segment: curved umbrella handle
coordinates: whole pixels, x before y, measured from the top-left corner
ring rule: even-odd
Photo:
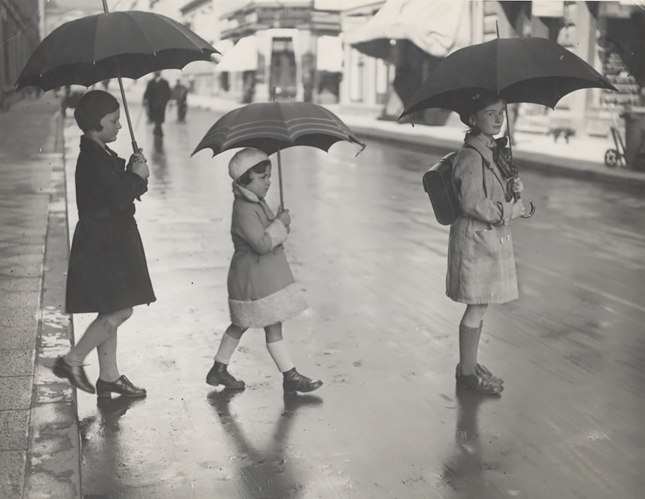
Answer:
[[[530,201],[530,212],[527,214],[521,215],[521,218],[529,218],[533,216],[536,210],[536,207],[533,201]]]

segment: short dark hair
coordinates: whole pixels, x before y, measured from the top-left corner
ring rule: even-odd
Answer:
[[[251,177],[250,175],[251,171],[257,174],[261,174],[265,173],[268,166],[271,166],[271,160],[263,160],[253,166],[244,172],[236,181],[238,183],[243,186],[247,186],[251,181]]]
[[[74,112],[75,119],[80,129],[84,132],[90,130],[99,131],[103,130],[100,122],[103,117],[118,110],[119,104],[116,98],[107,92],[100,90],[93,90],[84,94],[80,99]]]
[[[460,119],[466,126],[470,127],[470,133],[477,133],[472,127],[469,121],[470,117],[485,108],[501,100],[505,102],[504,98],[499,93],[485,89],[481,89],[471,95],[467,99],[467,101],[459,113]]]

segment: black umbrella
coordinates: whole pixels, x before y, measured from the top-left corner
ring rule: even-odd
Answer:
[[[118,78],[134,151],[138,151],[129,114],[121,77],[136,79],[151,72],[167,69],[181,69],[190,62],[199,60],[210,61],[211,54],[220,53],[207,42],[183,25],[165,16],[139,11],[107,12],[107,1],[103,0],[104,13],[73,20],[58,27],[40,43],[27,62],[16,83],[18,89],[28,86],[36,86],[45,91],[61,86],[75,84],[87,86],[111,78]]]
[[[537,103],[553,108],[562,97],[573,91],[586,88],[616,89],[608,80],[582,59],[558,44],[542,38],[523,38],[499,39],[466,47],[456,51],[441,61],[427,77],[405,108],[399,119],[416,111],[432,108],[444,108],[459,112],[464,109],[464,104],[470,96],[480,88],[497,92],[509,103]]]

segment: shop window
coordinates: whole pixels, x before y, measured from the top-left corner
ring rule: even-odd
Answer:
[[[350,99],[354,102],[363,102],[364,61],[364,57],[361,53],[354,49],[352,49],[350,55]]]
[[[379,104],[385,104],[387,99],[387,95],[389,83],[389,66],[381,59],[376,59],[375,64],[375,82],[376,102]]]
[[[296,65],[292,37],[274,38],[272,42],[271,63],[271,87],[276,89],[275,99],[284,98],[295,98],[297,94]]]

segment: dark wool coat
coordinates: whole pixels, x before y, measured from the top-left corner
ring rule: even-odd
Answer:
[[[147,191],[147,181],[132,172],[126,171],[125,162],[112,151],[107,151],[96,142],[82,135],[75,174],[76,198],[79,220],[75,230],[70,254],[66,294],[66,312],[71,313],[110,313],[156,300],[150,280],[143,246],[134,216],[135,211],[134,200]]]
[[[495,164],[491,147],[481,135],[468,134],[465,139],[466,146],[460,150],[453,161],[453,176],[462,214],[450,227],[446,287],[448,296],[455,301],[470,304],[506,303],[518,298],[518,290],[512,238],[509,226],[511,210],[511,202],[506,201],[506,186],[508,181]]]
[[[293,276],[282,245],[288,236],[287,228],[277,219],[265,201],[234,182],[235,199],[233,205],[231,232],[235,250],[230,266],[228,277],[229,306],[232,323],[240,327],[264,327],[288,320],[306,309],[307,305]]]
[[[150,120],[155,123],[163,123],[165,120],[165,113],[167,104],[171,98],[172,92],[168,83],[165,79],[161,78],[157,80],[154,79],[149,82],[143,96],[144,100],[147,104]]]

